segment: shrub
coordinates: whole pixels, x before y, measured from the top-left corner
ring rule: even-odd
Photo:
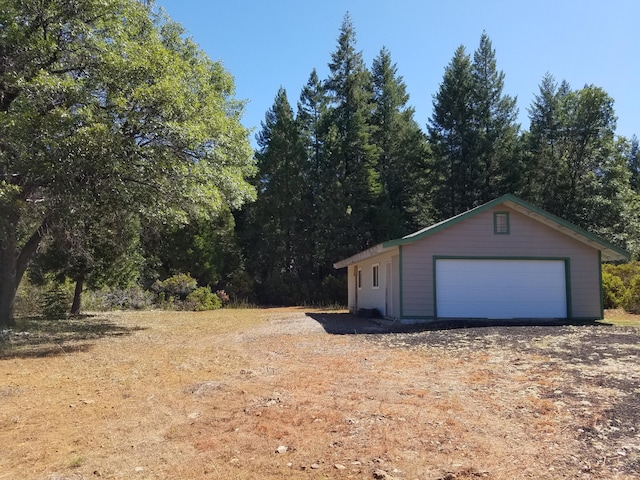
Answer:
[[[151,288],[158,294],[164,294],[164,299],[174,297],[183,300],[197,288],[197,280],[193,278],[189,273],[185,274],[182,273],[175,275],[168,278],[163,281],[156,281]]]
[[[15,301],[14,312],[16,316],[29,316],[40,315],[42,312],[42,307],[45,303],[44,296],[44,290],[42,286],[34,285],[26,275],[18,289]]]
[[[59,319],[65,317],[70,307],[70,300],[69,295],[62,285],[58,284],[53,284],[45,290],[42,306],[42,312],[43,316],[53,319]]]
[[[221,308],[222,302],[219,296],[211,291],[209,286],[196,288],[188,295],[185,301],[185,307],[195,311],[215,310]]]
[[[223,306],[229,303],[230,299],[229,295],[224,291],[226,290],[219,290],[214,293],[218,296]]]
[[[347,278],[345,274],[337,277],[332,275],[328,275],[323,278],[321,286],[322,296],[322,300],[326,303],[345,305],[347,304]]]
[[[126,310],[127,309],[141,310],[151,308],[154,298],[154,293],[145,290],[137,284],[125,289],[105,289],[92,291],[88,291],[83,294],[83,302],[85,310],[92,311]]]
[[[636,275],[631,279],[629,288],[627,289],[625,294],[621,302],[623,307],[627,312],[634,313],[640,313],[640,275]]]
[[[604,308],[609,309],[620,307],[627,290],[621,278],[614,274],[603,271],[602,278]]]
[[[622,264],[603,264],[603,273],[609,273],[619,277],[627,289],[630,285],[632,280],[635,276],[640,275],[640,262],[636,261]]]

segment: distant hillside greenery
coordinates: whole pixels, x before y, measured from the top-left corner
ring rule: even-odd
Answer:
[[[144,110],[156,104],[144,95],[158,95],[160,112],[126,111],[127,97],[117,99],[117,129],[140,128],[143,133],[132,148],[150,147],[148,154],[163,163],[155,173],[156,190],[142,188],[148,183],[134,163],[128,168],[139,176],[126,185],[110,182],[103,191],[97,178],[86,180],[103,195],[95,215],[48,215],[40,244],[28,267],[29,286],[49,291],[66,284],[66,294],[51,297],[72,303],[79,312],[79,294],[88,291],[89,306],[115,307],[218,308],[223,302],[271,305],[346,304],[346,271],[335,271],[332,263],[383,241],[399,237],[482,204],[509,192],[631,251],[636,259],[640,253],[640,166],[638,139],[617,136],[614,100],[600,87],[586,84],[577,89],[547,72],[528,110],[529,126],[519,125],[517,100],[504,93],[506,74],[500,70],[489,35],[483,32],[474,51],[462,45],[455,50],[433,99],[432,114],[425,126],[417,124],[403,78],[388,49],[382,48],[369,66],[357,46],[355,27],[347,13],[339,31],[335,50],[328,55],[329,77],[320,79],[315,68],[297,93],[279,89],[259,131],[253,161],[245,158],[246,133],[237,126],[243,105],[233,99],[232,78],[183,37],[181,27],[149,10],[158,37],[146,38],[150,28],[127,39],[129,49],[136,41],[155,42],[154,68],[148,65],[140,81],[154,85],[154,75],[161,75],[168,89],[156,91],[130,86]],[[607,306],[637,309],[640,302],[640,281],[636,267],[606,267],[603,276]],[[174,110],[161,102],[163,92],[171,91],[172,70],[162,70],[176,55],[184,60],[178,67],[213,74],[212,83],[180,101]],[[219,115],[213,121],[191,125],[190,108]],[[178,280],[189,283],[190,293],[171,293],[166,286]],[[206,187],[198,188],[199,163],[206,159],[212,169],[205,172]],[[128,0],[108,0],[144,15],[143,8]],[[188,198],[172,189],[174,178],[188,187]],[[173,150],[185,155],[185,163],[171,161]],[[90,208],[93,197],[78,195],[78,199]],[[162,203],[164,188],[173,195]],[[127,192],[123,200],[109,192]],[[171,215],[159,214],[165,203]]]

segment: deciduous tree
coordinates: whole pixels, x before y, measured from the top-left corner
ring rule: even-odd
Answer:
[[[6,0],[0,12],[0,204],[0,323],[11,324],[15,291],[34,252],[59,211],[71,205],[89,209],[93,198],[136,214],[185,221],[190,214],[210,215],[224,204],[239,205],[252,195],[252,188],[243,178],[252,172],[251,151],[246,131],[239,122],[243,104],[233,99],[233,80],[220,64],[213,62],[191,41],[184,38],[182,29],[170,20],[152,15],[148,7],[133,0],[92,0],[38,1]]]

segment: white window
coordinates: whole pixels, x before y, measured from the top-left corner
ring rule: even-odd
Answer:
[[[379,264],[375,264],[372,268],[372,287],[375,288],[379,288]]]
[[[362,269],[358,269],[357,272],[357,287],[360,291],[362,288]]]
[[[499,235],[510,235],[510,229],[509,212],[494,212],[494,234]]]

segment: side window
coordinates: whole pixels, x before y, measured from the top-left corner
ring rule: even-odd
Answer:
[[[375,264],[372,268],[372,287],[375,288],[379,288],[379,264]]]
[[[510,225],[509,212],[494,212],[494,234],[499,235],[510,235]]]
[[[357,271],[357,287],[360,291],[362,288],[362,269],[359,268]]]

